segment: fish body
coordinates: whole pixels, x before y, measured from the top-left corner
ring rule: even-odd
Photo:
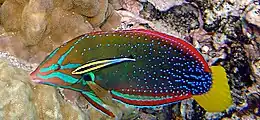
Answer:
[[[104,94],[109,94],[112,98],[125,104],[132,105],[136,107],[149,107],[165,105],[195,96],[200,96],[209,93],[213,86],[214,88],[212,70],[199,52],[190,44],[181,39],[158,32],[149,30],[137,29],[132,30],[127,30],[107,32],[95,32],[82,35],[70,41],[55,49],[39,66],[31,75],[34,81],[45,84],[70,89],[84,93],[94,91],[95,97],[92,99],[90,93],[87,99],[92,105],[97,103],[92,100],[97,98],[101,101],[94,106],[109,116],[115,117],[104,105],[106,102]],[[97,91],[108,91],[101,94]],[[226,75],[222,78],[225,79]],[[220,72],[222,69],[218,69]]]

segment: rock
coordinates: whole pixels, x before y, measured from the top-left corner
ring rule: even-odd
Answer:
[[[37,115],[38,117],[39,115],[40,119],[64,119],[68,120],[75,119],[80,119],[82,120],[86,118],[86,117],[82,111],[80,111],[80,109],[70,104],[65,102],[57,92],[54,87],[49,86],[45,85],[36,85],[34,88],[35,95],[33,99],[34,102],[35,100],[35,105],[38,109],[37,110]],[[42,118],[41,117],[42,116]]]
[[[120,0],[110,0],[108,1],[111,5],[112,3],[112,5],[114,8],[114,9],[118,10],[122,8],[121,3],[120,5]]]
[[[32,95],[33,90],[32,89],[29,83],[29,78],[28,73],[20,69],[18,69],[11,67],[5,62],[2,60],[0,60],[0,88],[1,86],[0,93],[1,97],[0,98],[0,119],[20,119],[33,120],[37,118],[36,113],[36,109],[32,101],[33,96]]]
[[[114,29],[120,25],[121,17],[117,12],[113,11],[113,12],[103,25],[102,24],[101,29],[104,31],[108,31],[113,30],[114,27]]]
[[[139,15],[139,13],[143,8],[142,4],[135,0],[120,0],[120,3],[123,8],[130,12],[131,12],[136,15]]]
[[[51,18],[51,30],[52,30],[51,34],[51,38],[55,43],[60,44],[65,41],[71,40],[72,39],[82,34],[93,31],[93,29],[91,25],[86,21],[85,22],[82,16],[78,14],[63,10],[62,8],[55,8],[52,13]]]
[[[14,0],[6,0],[1,7],[1,22],[6,31],[19,31],[21,27],[21,19],[23,8],[24,6],[18,3]]]
[[[0,119],[22,119],[26,120],[45,119],[59,119],[70,120],[74,119],[81,120],[88,120],[88,115],[86,111],[82,111],[79,107],[75,106],[74,105],[64,101],[55,88],[50,86],[44,85],[35,85],[31,83],[28,72],[18,68],[12,67],[5,62],[0,58],[0,88],[1,86],[0,95],[1,95],[0,102]]]
[[[172,7],[173,6],[180,5],[184,3],[186,1],[184,0],[148,0],[148,2],[149,2],[155,6],[156,8],[157,9],[161,11],[165,11]]]
[[[93,17],[88,17],[87,20],[93,27],[99,27],[105,20],[106,19],[105,16],[108,9],[108,0],[99,0],[99,4],[100,8],[99,6],[100,9],[98,13],[99,14]]]
[[[260,27],[260,6],[258,5],[253,5],[250,7],[251,9],[248,13],[247,12],[245,17],[248,22],[257,26]]]
[[[63,9],[63,10],[67,10],[68,11],[72,9],[73,9],[74,6],[73,1],[74,0],[53,0],[53,3],[55,8],[59,7]]]
[[[27,3],[31,0],[15,0],[16,2],[24,6],[27,4],[29,4]]]
[[[181,37],[185,35],[187,33],[192,29],[196,29],[200,27],[199,16],[199,12],[200,12],[196,7],[191,4],[187,3],[185,3],[181,5],[175,5],[177,6],[171,8],[166,11],[161,11],[157,10],[154,6],[149,3],[144,3],[143,6],[144,6],[144,10],[141,12],[145,19],[151,20],[154,24],[154,30],[160,31],[166,33]],[[180,35],[180,36],[178,35],[179,33]]]
[[[47,16],[53,8],[52,0],[31,0],[28,5],[25,6],[22,16],[22,30],[26,41],[24,41],[25,46],[29,46],[38,44],[40,40],[42,40],[45,34],[47,34],[46,31],[48,23],[47,20]]]
[[[1,5],[3,3],[4,3],[5,0],[0,0]]]
[[[100,4],[98,0],[73,0],[73,2],[75,5],[76,6],[74,10],[75,12],[88,17],[93,17],[97,15],[99,13],[100,7],[103,7],[101,6],[100,5]]]
[[[114,11],[114,8],[113,7],[109,2],[108,7],[108,8],[105,14],[105,18],[107,18],[111,16]]]

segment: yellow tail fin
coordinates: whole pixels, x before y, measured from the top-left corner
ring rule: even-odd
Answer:
[[[210,112],[221,112],[228,108],[231,104],[232,106],[232,100],[230,90],[228,83],[228,79],[227,79],[225,70],[223,67],[219,66],[213,66],[211,67],[212,73],[212,86],[210,90],[206,93],[201,95],[194,95],[193,97],[199,104],[201,106],[207,111]]]

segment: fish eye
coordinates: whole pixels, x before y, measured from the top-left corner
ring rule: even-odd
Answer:
[[[85,74],[83,75],[83,79],[86,81],[94,81],[95,77],[93,73],[91,72],[92,73]]]
[[[54,64],[55,67],[53,68],[55,68],[54,71],[60,70],[61,66],[60,64]]]

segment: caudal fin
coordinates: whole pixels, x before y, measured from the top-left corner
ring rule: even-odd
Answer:
[[[210,90],[207,93],[199,95],[194,95],[193,97],[199,104],[201,106],[207,111],[210,112],[221,112],[228,108],[231,104],[232,106],[232,100],[230,90],[228,83],[228,79],[227,79],[225,70],[223,67],[219,66],[213,66],[211,67],[212,73],[212,86]]]

